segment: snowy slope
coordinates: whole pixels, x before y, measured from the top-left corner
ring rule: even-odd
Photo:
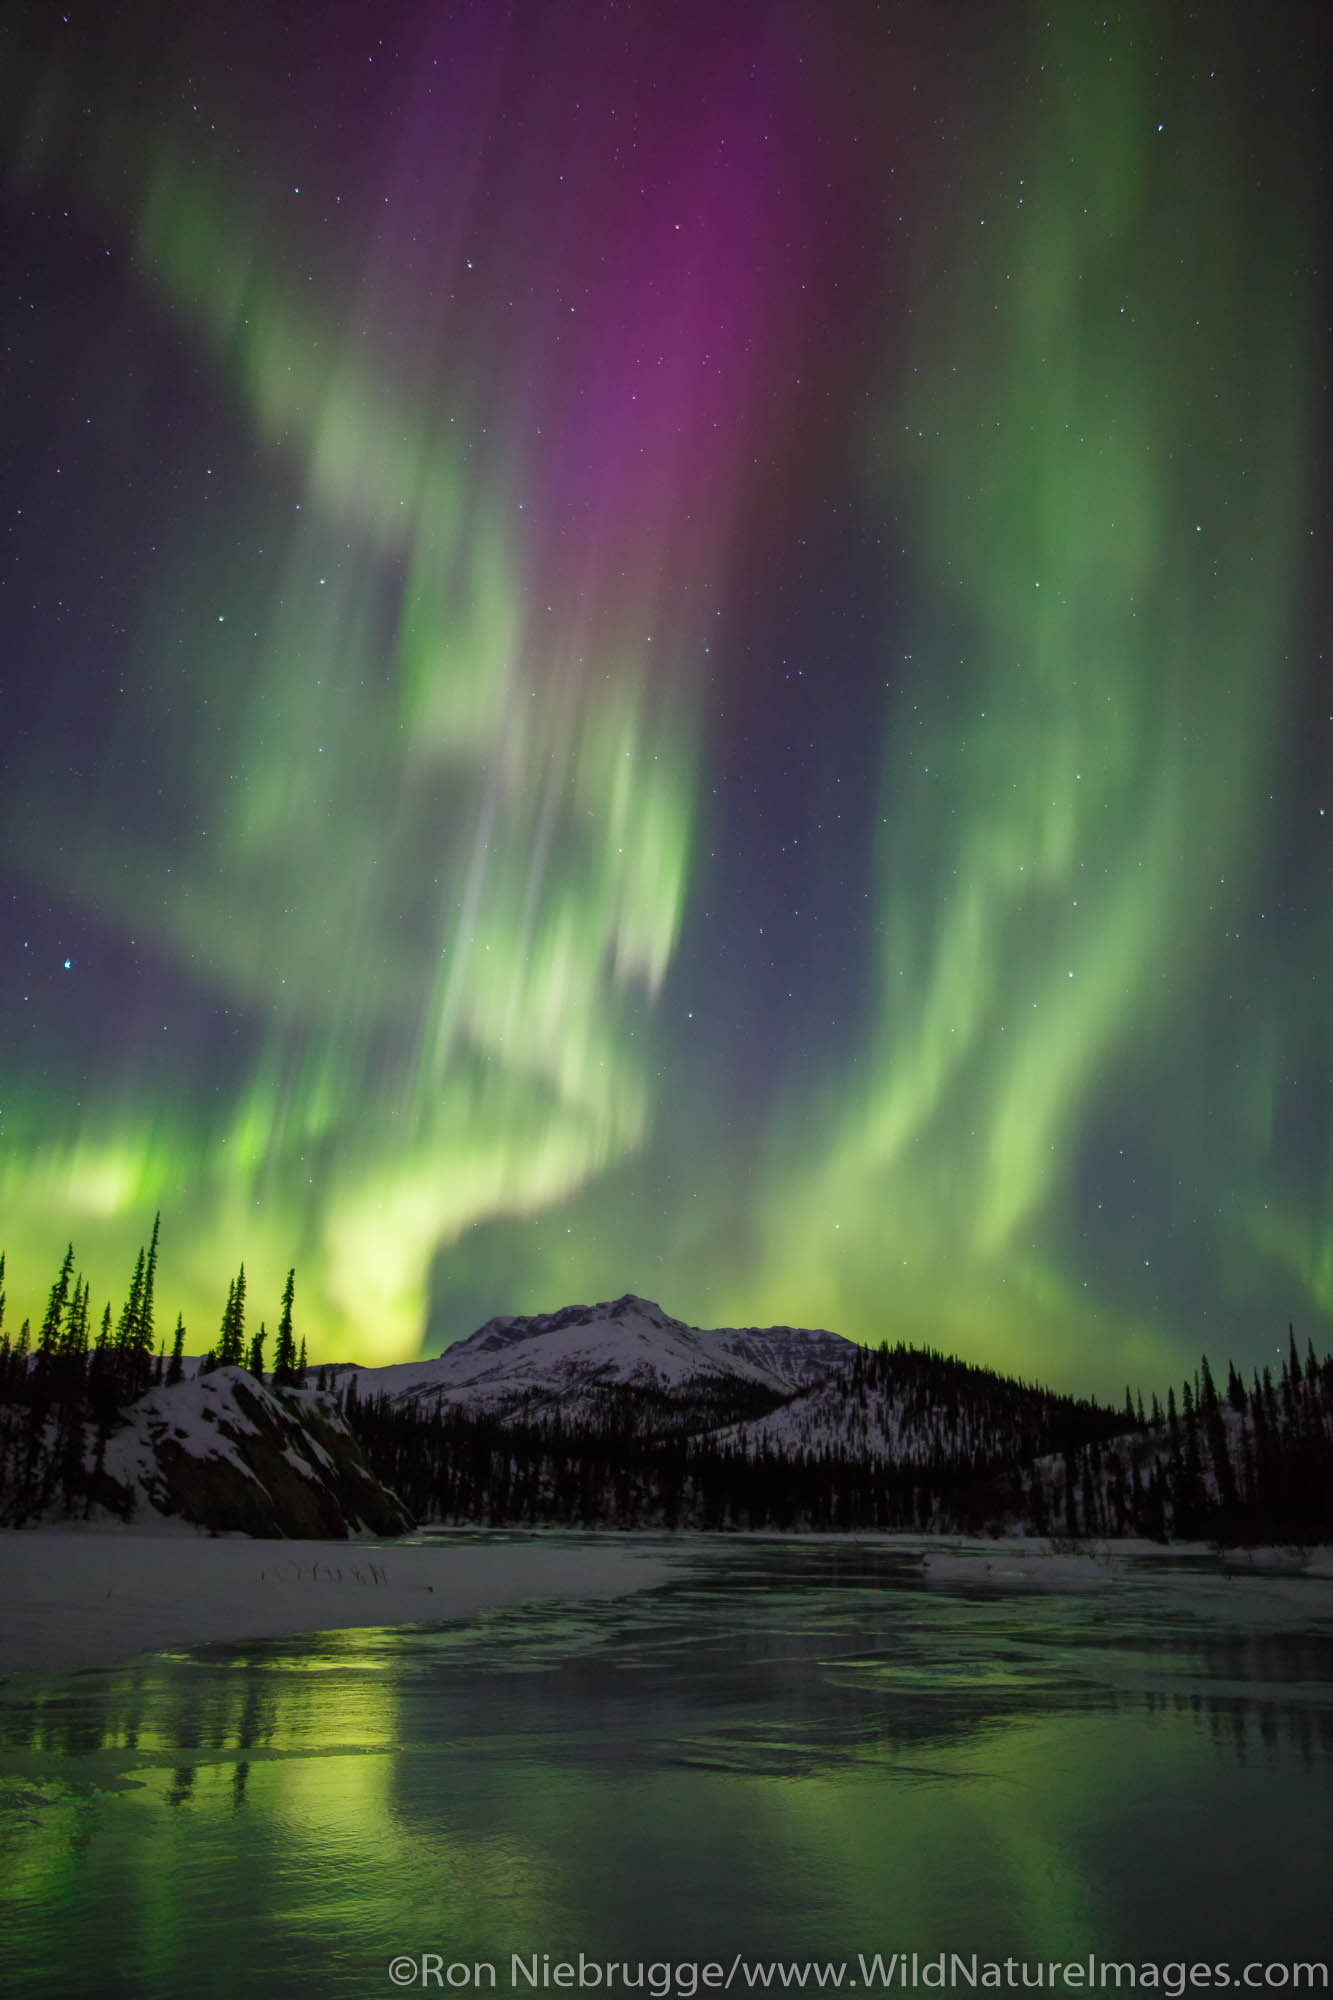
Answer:
[[[387,1396],[391,1404],[433,1407],[462,1404],[503,1414],[576,1404],[595,1392],[631,1388],[686,1401],[713,1390],[746,1390],[779,1399],[826,1375],[854,1351],[854,1343],[826,1331],[787,1328],[699,1330],[674,1319],[653,1302],[629,1295],[593,1306],[572,1306],[551,1314],[493,1319],[437,1358],[378,1369],[327,1369],[341,1394],[354,1373],[360,1398]]]
[[[841,1454],[859,1461],[919,1464],[927,1462],[939,1444],[950,1457],[971,1447],[966,1414],[958,1413],[945,1425],[931,1424],[929,1414],[907,1409],[898,1394],[871,1386],[862,1399],[850,1394],[845,1378],[840,1375],[812,1386],[774,1411],[719,1431],[719,1442],[743,1444],[750,1453],[765,1452],[788,1458],[800,1452]]]
[[[754,1414],[718,1432],[718,1442],[743,1446],[747,1452],[791,1459],[800,1455],[837,1456],[856,1463],[900,1467],[979,1466],[1047,1451],[1059,1426],[1088,1421],[1064,1399],[949,1358],[899,1347],[892,1352],[854,1351],[851,1362],[771,1411]]]
[[[840,1373],[813,1385],[777,1409],[718,1431],[718,1442],[743,1444],[750,1453],[765,1452],[788,1458],[800,1453],[837,1454],[859,1462],[912,1466],[990,1456],[1004,1450],[1001,1427],[988,1423],[981,1411],[966,1404],[949,1407],[922,1398],[905,1396],[900,1388],[868,1385],[861,1396],[852,1392],[846,1376]]]

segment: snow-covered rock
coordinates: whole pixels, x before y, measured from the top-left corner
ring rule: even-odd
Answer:
[[[125,1423],[107,1439],[101,1470],[111,1485],[103,1490],[112,1510],[130,1519],[165,1515],[214,1532],[240,1532],[258,1536],[342,1538],[355,1531],[397,1535],[413,1526],[397,1499],[371,1475],[335,1401],[312,1391],[271,1388],[240,1367],[226,1367],[148,1393],[124,1412]]]

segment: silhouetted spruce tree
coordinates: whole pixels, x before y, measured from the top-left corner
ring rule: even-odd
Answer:
[[[117,1321],[115,1335],[115,1368],[117,1380],[117,1399],[122,1402],[132,1400],[142,1391],[137,1385],[143,1359],[140,1344],[145,1265],[145,1250],[140,1246],[128,1295]]]
[[[113,1361],[111,1310],[109,1302],[105,1304],[96,1339],[89,1359],[87,1385],[88,1398],[92,1420],[100,1425],[114,1413],[116,1389]]]
[[[165,1379],[166,1387],[174,1386],[183,1379],[183,1353],[185,1337],[185,1330],[182,1316],[178,1313],[171,1354],[167,1367]]]
[[[1201,1414],[1205,1419],[1218,1406],[1218,1398],[1206,1352],[1202,1356],[1197,1378],[1199,1386],[1196,1395],[1196,1403]]]
[[[264,1349],[266,1338],[265,1323],[261,1321],[259,1329],[252,1339],[249,1350],[247,1365],[250,1373],[262,1381],[264,1374]]]
[[[91,1514],[94,1498],[103,1474],[106,1448],[117,1411],[117,1381],[111,1308],[108,1301],[104,1306],[95,1348],[90,1360],[88,1393],[91,1419],[95,1428],[92,1470],[87,1483],[84,1517]]]
[[[228,1296],[221,1323],[219,1341],[205,1356],[200,1372],[213,1372],[220,1364],[222,1347],[227,1338],[234,1312],[234,1302],[235,1284],[233,1279],[229,1283]]]
[[[155,1215],[145,1266],[135,1343],[135,1367],[142,1385],[131,1392],[138,1395],[147,1384],[147,1375],[155,1344],[154,1299],[160,1225],[160,1210]],[[156,1371],[156,1381],[162,1380],[160,1363]]]
[[[89,1284],[77,1280],[67,1316],[61,1355],[60,1414],[55,1457],[59,1459],[59,1474],[64,1508],[68,1513],[85,1487],[84,1445],[85,1441],[85,1388],[88,1348]]]
[[[275,1343],[273,1380],[274,1386],[287,1386],[295,1381],[297,1366],[297,1357],[293,1333],[294,1268],[289,1271],[283,1293],[281,1315]]]
[[[237,1277],[230,1285],[227,1305],[221,1322],[221,1336],[217,1352],[218,1366],[238,1366],[244,1363],[244,1319],[245,1277],[243,1263]]]
[[[89,1288],[80,1273],[77,1277],[66,1307],[64,1322],[59,1339],[58,1352],[62,1394],[69,1394],[71,1383],[75,1394],[82,1394],[83,1374],[88,1348]]]
[[[1200,1372],[1202,1417],[1216,1488],[1216,1503],[1222,1519],[1215,1524],[1223,1533],[1230,1534],[1235,1524],[1237,1496],[1227,1439],[1225,1422],[1206,1354],[1202,1355]]]
[[[19,1482],[17,1525],[21,1525],[38,1503],[49,1462],[47,1426],[56,1385],[57,1357],[69,1299],[74,1256],[71,1242],[52,1287],[39,1332],[32,1368],[28,1372],[28,1415],[22,1471]]]
[[[38,1336],[37,1353],[39,1359],[44,1356],[49,1360],[55,1355],[59,1345],[61,1329],[68,1305],[70,1293],[70,1282],[74,1264],[73,1247],[70,1243],[50,1293]]]

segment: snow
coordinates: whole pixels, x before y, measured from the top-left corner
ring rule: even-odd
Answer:
[[[103,1467],[111,1478],[135,1491],[136,1509],[157,1512],[152,1496],[160,1482],[160,1470],[151,1445],[168,1435],[192,1457],[222,1459],[257,1486],[260,1482],[219,1426],[223,1420],[232,1430],[258,1436],[257,1428],[240,1410],[231,1391],[240,1371],[230,1368],[184,1380],[169,1389],[152,1390],[129,1409],[127,1427],[109,1437]],[[246,1377],[247,1386],[268,1402],[268,1393],[253,1377]]]
[[[924,1550],[923,1569],[931,1589],[1013,1593],[1135,1592],[1146,1615],[1155,1619],[1179,1617],[1258,1629],[1313,1629],[1333,1620],[1333,1549],[1219,1551],[1206,1543],[1158,1543],[1127,1538],[1074,1544],[1063,1540],[1004,1538],[975,1543],[961,1539]]]
[[[261,1430],[238,1401],[238,1389],[263,1411],[280,1436],[291,1432],[292,1413],[265,1384],[243,1368],[229,1366],[151,1390],[126,1410],[127,1424],[108,1439],[104,1457],[105,1473],[134,1494],[135,1516],[150,1522],[171,1518],[160,1511],[164,1480],[155,1448],[164,1441],[171,1441],[192,1459],[222,1461],[263,1492],[263,1483],[236,1445],[237,1436],[261,1437]],[[304,1432],[284,1445],[281,1454],[300,1477],[308,1481],[318,1467],[336,1484],[336,1468],[318,1440]],[[304,1399],[327,1422],[343,1426],[342,1413],[325,1397],[289,1390],[288,1397]]]
[[[1254,1574],[1241,1574],[1208,1546],[1131,1541],[1074,1546],[1044,1539],[940,1537],[868,1534],[641,1537],[631,1534],[535,1533],[519,1541],[485,1532],[420,1542],[257,1542],[245,1537],[209,1538],[179,1523],[158,1522],[154,1533],[99,1526],[0,1531],[0,1674],[100,1667],[149,1651],[358,1628],[439,1623],[534,1599],[614,1596],[656,1587],[680,1575],[681,1558],[713,1546],[758,1541],[833,1547],[853,1543],[894,1549],[919,1559],[927,1586],[940,1590],[1073,1592],[1144,1589],[1157,1609],[1267,1628],[1306,1628],[1333,1618],[1333,1549],[1303,1552],[1303,1574],[1287,1574],[1292,1551],[1255,1551]]]
[[[628,1294],[618,1300],[565,1308],[553,1314],[493,1319],[436,1358],[381,1368],[338,1367],[327,1372],[341,1390],[353,1373],[362,1398],[385,1395],[393,1402],[465,1403],[486,1407],[564,1396],[576,1390],[632,1384],[676,1395],[703,1379],[747,1383],[783,1396],[827,1374],[853,1353],[855,1344],[831,1332],[787,1327],[701,1330],[674,1319],[653,1302]]]
[[[246,1537],[210,1538],[178,1525],[175,1534],[76,1530],[0,1531],[0,1673],[78,1669],[107,1665],[147,1651],[362,1627],[441,1622],[536,1598],[604,1596],[651,1588],[673,1573],[667,1562],[627,1543],[578,1546],[479,1542],[476,1546],[323,1542],[257,1542]]]

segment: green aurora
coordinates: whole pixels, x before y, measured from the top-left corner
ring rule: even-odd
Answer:
[[[220,141],[182,132],[144,147],[114,104],[93,142],[74,138],[78,78],[62,57],[5,109],[12,205],[68,203],[117,248],[136,321],[202,384],[179,439],[148,441],[146,408],[87,391],[156,466],[186,459],[192,499],[177,521],[144,516],[136,606],[112,657],[50,692],[5,774],[6,843],[24,891],[91,928],[67,990],[109,938],[133,955],[134,1029],[90,1070],[81,1013],[124,1004],[89,975],[5,1059],[1,1180],[13,1310],[36,1305],[71,1234],[97,1297],[120,1287],[157,1208],[165,1227],[159,1297],[212,1338],[229,1275],[243,1257],[257,1317],[292,1261],[314,1356],[402,1359],[489,1313],[638,1289],[693,1323],[822,1323],[861,1339],[923,1339],[1060,1385],[1115,1390],[1190,1365],[1201,1344],[1260,1359],[1289,1319],[1333,1314],[1333,1180],[1329,1179],[1326,828],[1308,774],[1288,797],[1308,723],[1304,612],[1316,440],[1312,170],[1317,104],[1289,113],[1296,52],[1268,60],[1238,14],[1211,75],[1183,20],[1123,8],[1108,24],[1062,5],[975,56],[1002,89],[955,79],[949,176],[931,176],[921,113],[909,246],[890,227],[900,199],[888,139],[858,171],[876,233],[848,234],[878,352],[825,387],[839,490],[893,525],[875,630],[826,639],[828,742],[878,743],[878,774],[816,890],[849,944],[845,1008],[821,1018],[803,931],[716,953],[704,905],[750,808],[717,783],[728,704],[762,703],[754,660],[790,644],[771,590],[746,625],[744,576],[787,577],[775,489],[799,488],[801,423],[781,415],[819,351],[817,259],[767,253],[784,239],[786,186],[769,165],[769,120],[755,112],[722,175],[711,98],[668,70],[649,220],[511,76],[448,105],[461,121],[445,166],[434,114],[402,118],[382,178],[404,220],[345,224],[327,147],[317,205],[256,195]],[[52,778],[68,703],[106,720],[90,774],[71,792]],[[777,1017],[794,984],[797,1026],[742,1104],[756,1015]],[[569,281],[579,228],[616,261],[614,306]],[[493,109],[506,88],[531,138],[519,164],[494,164]],[[533,191],[540,118],[575,192]],[[732,884],[727,908],[792,902],[782,883]],[[54,563],[54,505],[27,504]]]
[[[1148,40],[1065,11],[1034,31],[1029,75],[1043,77],[1032,133],[1012,105],[992,163],[976,168],[950,258],[917,274],[919,342],[875,440],[872,475],[918,495],[925,612],[885,754],[876,858],[875,1023],[855,1069],[843,1064],[821,1099],[819,1164],[800,1164],[810,1107],[778,1129],[766,1216],[764,1305],[806,1316],[836,1296],[835,1324],[869,1325],[891,1294],[893,1325],[1010,1367],[1020,1359],[1060,1373],[1062,1349],[1113,1346],[1127,1370],[1153,1372],[1169,1324],[1130,1272],[1090,1271],[1076,1212],[1080,1151],[1094,1126],[1138,1134],[1144,1092],[1169,1089],[1173,1118],[1152,1123],[1170,1210],[1140,1217],[1124,1258],[1148,1272],[1164,1235],[1186,1222],[1261,1315],[1266,1260],[1287,1257],[1304,1311],[1333,1307],[1327,1181],[1302,1219],[1287,1205],[1274,1152],[1277,1099],[1304,1031],[1300,1005],[1253,961],[1237,972],[1234,938],[1261,909],[1266,815],[1289,723],[1290,633],[1304,550],[1310,386],[1308,262],[1296,145],[1268,164],[1286,172],[1260,213],[1247,199],[1254,161],[1233,143],[1246,111],[1237,80],[1164,86]],[[1241,1033],[1221,1074],[1213,1001],[1232,981],[1249,984]],[[1323,1026],[1320,991],[1309,983],[1309,1024]]]

